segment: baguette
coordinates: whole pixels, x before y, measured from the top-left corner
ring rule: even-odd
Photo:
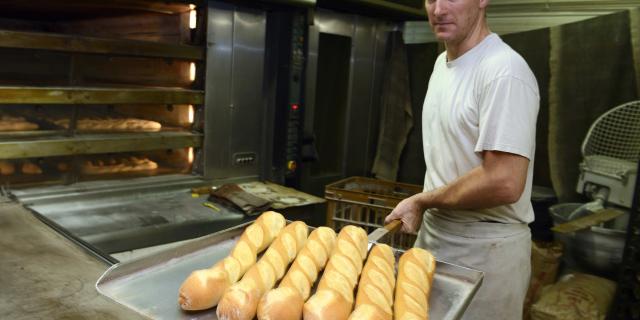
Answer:
[[[393,307],[393,294],[395,283],[395,278],[394,274],[395,266],[395,259],[391,247],[384,244],[376,244],[369,254],[367,261],[363,269],[361,278],[358,287],[355,309],[348,319],[359,320],[391,320],[393,316],[392,305]]]
[[[436,261],[431,253],[421,248],[412,248],[404,253],[399,260],[398,271],[398,276],[395,293],[395,303],[394,320],[415,319],[429,319],[429,307],[428,303],[434,272],[435,274]]]
[[[362,269],[362,265],[363,261],[366,257],[368,247],[367,236],[366,232],[361,228],[353,226],[346,226],[340,232],[337,238],[336,245],[322,276],[315,293],[304,305],[303,310],[303,316],[305,320],[318,320],[322,319],[341,320],[346,320],[349,316],[352,310],[354,300],[353,293],[355,287]]]
[[[42,174],[42,169],[36,164],[28,161],[22,164],[21,170],[23,174],[33,175],[37,175]]]
[[[7,175],[12,175],[15,171],[15,167],[13,163],[8,161],[2,160],[0,160],[0,175],[6,176]]]
[[[216,313],[219,320],[250,320],[255,317],[257,310],[258,304],[263,294],[275,286],[276,281],[283,277],[288,266],[295,258],[304,245],[307,240],[308,232],[308,227],[303,221],[296,221],[284,228],[270,246],[258,262],[251,267],[240,281],[232,285],[223,295],[217,307]]]
[[[5,131],[20,131],[37,130],[39,127],[36,123],[29,122],[23,117],[0,116],[0,132]]]
[[[117,160],[110,158],[107,164],[100,160],[97,161],[97,165],[90,161],[86,161],[81,168],[81,173],[89,175],[108,174],[126,172],[135,172],[153,170],[157,169],[158,167],[157,163],[145,158],[141,159],[134,157],[127,158],[121,158]]]
[[[303,249],[302,249],[284,277],[277,289],[273,289],[263,295],[258,305],[257,314],[259,320],[298,320],[302,318],[302,313],[304,302],[309,298],[311,289],[317,278],[320,271],[324,268],[336,242],[336,235],[332,228],[324,227],[319,227],[311,233]]]
[[[257,254],[267,248],[285,225],[286,221],[282,215],[276,212],[269,211],[261,214],[255,222],[245,229],[229,256],[207,269],[197,270],[191,273],[182,284],[179,290],[178,302],[183,310],[205,310],[217,305],[224,291],[234,283],[256,262]]]
[[[159,123],[154,121],[131,118],[108,118],[98,119],[85,118],[81,119],[78,119],[76,123],[76,129],[83,131],[159,131],[163,126]],[[49,120],[58,126],[69,129],[70,119],[60,119],[56,120]]]
[[[70,168],[68,163],[64,162],[58,162],[56,166],[59,172],[68,172]]]
[[[29,122],[24,121],[22,122],[16,122],[0,121],[0,131],[23,131],[36,130],[40,127],[37,124]]]

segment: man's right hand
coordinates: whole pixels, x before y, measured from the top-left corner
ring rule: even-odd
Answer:
[[[419,229],[422,222],[423,214],[424,210],[418,203],[416,195],[415,195],[401,201],[394,209],[385,219],[385,225],[395,220],[402,220],[402,226],[401,231],[407,233],[416,233]]]

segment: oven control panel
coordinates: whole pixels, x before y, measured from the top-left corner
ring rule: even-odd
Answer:
[[[296,176],[299,168],[302,127],[302,116],[303,108],[302,104],[303,78],[305,61],[306,29],[306,18],[304,14],[295,14],[292,20],[289,84],[289,101],[286,120],[287,124],[286,143],[285,151],[286,167],[285,177],[290,179]]]

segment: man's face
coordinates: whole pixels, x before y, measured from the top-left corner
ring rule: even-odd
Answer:
[[[427,12],[430,26],[438,39],[445,42],[454,43],[460,42],[466,38],[473,28],[477,26],[478,21],[483,18],[484,12],[482,9],[487,5],[488,1],[484,0],[426,0],[425,5]]]

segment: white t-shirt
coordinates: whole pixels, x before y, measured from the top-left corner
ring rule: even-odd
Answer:
[[[501,151],[523,156],[530,159],[525,190],[517,203],[481,210],[460,210],[428,209],[431,214],[450,221],[465,222],[487,221],[509,223],[530,223],[534,216],[530,199],[531,195],[536,123],[539,106],[539,92],[535,77],[523,58],[506,44],[495,34],[490,34],[480,43],[455,60],[446,62],[446,51],[437,58],[429,83],[422,114],[423,132],[423,143],[426,166],[424,190],[429,191],[445,185],[482,164],[482,151]]]

